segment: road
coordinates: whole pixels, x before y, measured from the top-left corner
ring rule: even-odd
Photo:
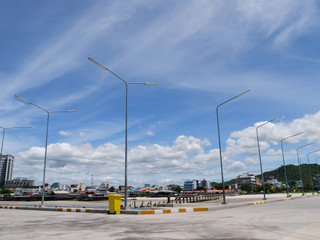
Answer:
[[[158,239],[247,239],[251,240],[260,239],[320,239],[320,196],[305,198],[286,201],[271,202],[259,205],[252,205],[206,212],[169,214],[165,215],[110,215],[87,213],[74,213],[18,210],[0,209],[0,239],[47,239],[93,239],[127,239],[131,240]]]

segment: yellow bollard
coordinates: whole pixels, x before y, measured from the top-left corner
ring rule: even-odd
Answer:
[[[108,213],[111,214],[120,214],[121,203],[121,199],[122,195],[114,194],[110,194],[109,196],[108,194],[109,204],[109,209]]]

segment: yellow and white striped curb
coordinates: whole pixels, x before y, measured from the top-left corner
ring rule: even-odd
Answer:
[[[286,198],[282,199],[286,201],[287,200],[292,200],[292,198]]]
[[[65,212],[81,212],[90,213],[91,211],[91,209],[74,208],[58,208],[58,211]]]
[[[88,213],[92,212],[92,209],[73,208],[51,208],[51,210],[54,210],[62,212],[77,212]],[[27,209],[25,208],[32,209],[37,208],[42,209],[39,207],[31,207],[33,208],[27,207],[11,206],[1,206],[0,204],[0,209]]]
[[[170,209],[152,210],[141,210],[140,213],[141,215],[152,214],[164,214],[177,213],[194,212],[208,211],[208,208],[204,207],[200,207],[196,208],[188,208]]]
[[[264,204],[266,203],[266,201],[262,201],[258,202],[259,201],[255,202],[252,202],[251,205],[255,205]]]
[[[1,208],[8,209],[19,209],[19,207],[17,206],[0,206],[0,210]]]

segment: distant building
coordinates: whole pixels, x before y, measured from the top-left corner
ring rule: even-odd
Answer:
[[[198,186],[198,180],[186,180],[188,181],[184,181],[184,186],[183,190],[186,191],[191,191],[195,190]]]
[[[118,191],[121,192],[125,192],[125,186],[123,185],[119,185]]]
[[[271,185],[276,188],[278,187],[278,188],[282,186],[282,182],[278,182],[277,178],[276,180],[274,176],[269,176],[265,182],[266,183],[270,184]]]
[[[313,179],[314,179],[314,182],[315,188],[320,189],[320,174],[316,174]]]
[[[203,187],[207,189],[211,189],[211,184],[209,180],[203,179],[199,184],[200,187]]]
[[[79,183],[77,186],[77,190],[80,191],[85,191],[86,187],[85,183]]]
[[[8,188],[19,188],[23,187],[34,186],[34,180],[32,180],[25,178],[21,177],[17,177],[17,178],[12,179],[14,180],[9,180],[5,182],[5,187]]]
[[[145,184],[145,188],[150,188],[152,186],[149,184]]]
[[[243,175],[241,175],[237,176],[236,185],[237,183],[237,188],[240,189],[242,185],[248,184],[251,185],[256,185],[256,179],[254,174],[247,173],[243,173]]]
[[[12,180],[12,176],[14,161],[14,156],[10,155],[2,155],[0,161],[0,187],[4,186],[6,182]]]
[[[110,187],[110,185],[108,181],[105,181],[101,183],[100,188],[102,188],[108,190]]]

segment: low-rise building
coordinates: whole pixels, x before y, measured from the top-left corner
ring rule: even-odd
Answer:
[[[18,188],[30,186],[34,186],[34,180],[32,180],[22,177],[18,177],[16,178],[12,179],[14,180],[9,180],[5,182],[5,187],[8,188]]]
[[[254,174],[247,173],[243,173],[243,175],[241,175],[237,176],[236,184],[238,189],[240,189],[242,185],[248,184],[251,185],[256,185],[256,179]]]
[[[209,180],[203,179],[199,184],[200,187],[203,187],[207,189],[211,189],[211,184]]]
[[[186,191],[191,191],[195,190],[198,186],[198,180],[193,179],[195,180],[190,180],[184,181],[184,186],[183,190]]]
[[[276,180],[274,176],[269,176],[265,182],[266,183],[267,183],[276,188],[278,188],[282,186],[282,182],[278,182],[277,178]]]

